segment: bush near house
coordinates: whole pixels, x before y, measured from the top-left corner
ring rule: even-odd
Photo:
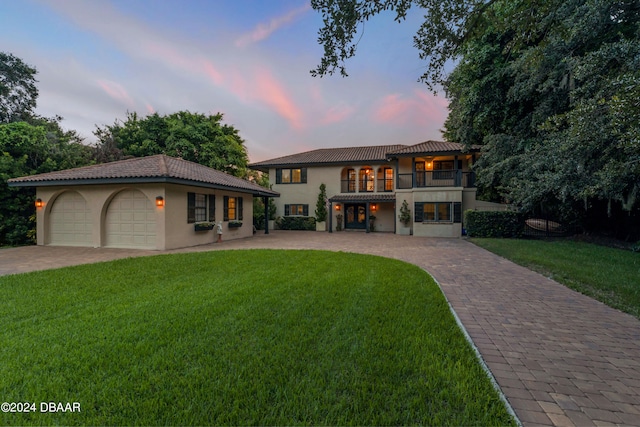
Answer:
[[[276,221],[278,229],[283,230],[304,230],[315,231],[315,226],[316,220],[314,217],[302,216],[288,216],[284,217],[279,217]]]
[[[465,225],[468,237],[491,237],[506,238],[521,237],[523,230],[523,222],[521,216],[517,212],[505,211],[479,211],[469,210],[465,212]]]

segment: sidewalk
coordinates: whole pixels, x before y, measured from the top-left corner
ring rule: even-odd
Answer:
[[[510,262],[461,239],[433,239],[378,233],[365,234],[356,232],[328,233],[275,231],[268,235],[259,234],[251,238],[198,247],[162,252],[109,249],[30,247],[0,250],[0,275],[18,272],[134,256],[197,251],[258,248],[313,249],[364,253],[401,259],[424,268],[437,280],[455,312],[523,425],[586,426],[614,424],[640,426],[640,321],[569,289],[545,277]]]

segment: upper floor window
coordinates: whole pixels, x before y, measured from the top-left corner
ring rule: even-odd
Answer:
[[[359,192],[374,192],[374,182],[375,184],[373,171],[371,168],[365,167],[360,170],[360,181]]]
[[[307,168],[277,168],[276,171],[276,184],[307,183]]]
[[[389,168],[385,168],[383,172],[384,176],[384,183],[383,185],[384,191],[393,191],[393,169]]]
[[[356,174],[355,170],[350,168],[351,169],[347,169],[346,174],[347,178],[346,183],[346,189],[343,184],[343,192],[351,193],[355,193],[356,191]]]
[[[215,222],[215,195],[211,195],[194,193],[187,193],[188,205],[188,223],[202,222],[207,221]]]

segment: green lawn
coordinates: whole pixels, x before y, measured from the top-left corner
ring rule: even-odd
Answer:
[[[510,425],[512,420],[456,324],[439,289],[429,275],[417,267],[399,261],[364,255],[311,251],[250,250],[153,256],[11,276],[0,277],[0,402],[35,402],[39,412],[41,402],[80,402],[81,413],[0,413],[0,425],[46,424],[91,425]]]
[[[640,254],[629,251],[586,243],[567,240],[544,241],[540,240],[506,239],[471,239],[472,242],[499,255],[531,269],[542,273],[567,286],[606,304],[640,318]]]

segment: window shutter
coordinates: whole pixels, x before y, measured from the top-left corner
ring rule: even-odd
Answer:
[[[284,215],[286,216],[290,216],[290,206],[289,204],[285,204],[284,211],[285,209],[285,211]]]
[[[453,222],[456,223],[461,223],[462,221],[462,211],[461,202],[454,202],[453,205]]]
[[[276,184],[281,184],[282,182],[282,169],[278,169],[280,168],[276,169]]]
[[[223,220],[225,221],[229,221],[229,196],[224,196],[223,199]]]
[[[189,192],[188,194],[187,192],[188,206],[188,213],[187,215],[188,223],[195,223],[195,193],[193,193]]]
[[[304,204],[303,207],[303,216],[309,216],[309,206],[308,204]]]
[[[238,220],[243,220],[243,197],[237,197],[236,199],[238,215]]]
[[[417,203],[417,201],[414,205],[414,222],[419,223],[419,222],[423,222],[424,208],[424,204],[422,203]]]
[[[307,168],[301,168],[301,183],[307,183]]]
[[[213,222],[215,222],[215,195],[209,195],[208,198],[208,204],[209,202],[208,211],[208,221]]]

